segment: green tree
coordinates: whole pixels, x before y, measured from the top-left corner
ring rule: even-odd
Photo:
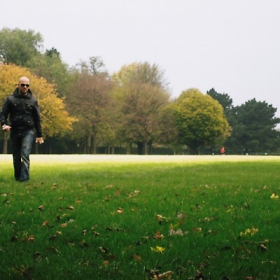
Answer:
[[[74,130],[71,136],[73,138],[81,145],[83,145],[85,153],[96,153],[97,145],[106,139],[106,145],[113,142],[113,139],[116,133],[115,132],[116,123],[118,120],[117,114],[118,108],[116,101],[112,94],[114,83],[110,80],[105,72],[103,74],[100,72],[93,74],[90,63],[85,62],[81,62],[72,73],[73,77],[69,87],[70,89],[66,99],[67,104],[70,111],[73,115],[77,117],[79,121],[74,126]]]
[[[225,112],[225,113],[233,108],[233,101],[231,97],[227,94],[226,93],[222,93],[222,94],[217,92],[213,87],[212,89],[211,89],[206,93],[209,95],[214,99],[218,101],[222,106]]]
[[[30,59],[27,63],[27,67],[31,69],[32,73],[39,77],[43,77],[50,83],[56,85],[56,89],[60,97],[67,95],[66,89],[70,80],[70,74],[68,69],[68,65],[64,63],[61,59],[60,54],[54,47],[49,50],[47,49],[43,55],[39,53],[30,58]]]
[[[232,136],[227,140],[231,141],[226,145],[240,153],[245,152],[245,153],[254,152],[269,152],[278,149],[279,145],[279,133],[276,129],[276,125],[280,123],[280,118],[274,117],[277,109],[270,105],[264,101],[262,102],[258,101],[254,98],[255,99],[250,100],[239,106],[237,106],[233,109],[235,120],[233,127]]]
[[[128,153],[130,153],[131,146],[133,143],[137,144],[138,150],[138,154],[149,154],[151,149],[152,143],[159,139],[158,138],[160,133],[160,112],[168,102],[169,95],[159,88],[146,83],[133,83],[122,88],[123,93],[121,105],[122,103],[121,111],[123,116],[122,121],[122,126],[121,130],[123,138],[128,145]]]
[[[214,100],[210,95],[205,95],[196,89],[190,89],[183,92],[175,102],[174,106],[176,125],[179,132],[179,141],[183,144],[187,145],[190,149],[192,154],[197,154],[200,146],[214,145],[222,142],[230,135],[230,128],[224,113],[223,108],[218,101]]]
[[[146,62],[144,63],[131,63],[133,64],[123,66],[119,72],[113,74],[113,79],[118,85],[118,96],[122,106],[121,111],[123,115],[122,120],[121,134],[124,140],[127,144],[127,153],[131,152],[132,144],[136,144],[138,149],[138,154],[146,154],[150,153],[152,145],[160,137],[160,111],[168,104],[169,96],[167,89],[168,85],[164,78],[164,72],[156,65],[151,65]]]
[[[182,152],[182,145],[179,141],[179,132],[176,123],[174,111],[174,104],[175,103],[171,102],[170,103],[162,109],[159,113],[159,119],[160,117],[159,125],[159,129],[160,131],[158,141],[160,144],[164,144],[165,146],[169,146],[176,154]]]
[[[27,31],[16,28],[16,29],[3,28],[0,32],[0,60],[7,64],[13,64],[24,67],[29,68],[32,73],[38,77],[43,77],[50,83],[55,85],[59,96],[65,96],[65,89],[69,80],[69,76],[68,65],[62,62],[59,51],[55,48],[47,49],[43,54],[43,40],[41,34],[30,30]]]
[[[3,28],[0,32],[0,60],[7,64],[8,63],[26,67],[29,60],[33,57],[40,53],[42,46],[43,39],[40,33],[35,33],[34,31],[30,30],[27,31],[16,28],[16,29]]]
[[[213,88],[206,92],[209,95],[214,99],[218,101],[223,107],[225,115],[231,128],[234,130],[237,126],[235,114],[235,108],[233,105],[233,101],[231,97],[228,94],[224,93],[219,93]],[[234,137],[231,136],[226,139],[225,143],[224,143],[226,147],[227,153],[232,153],[234,152],[233,148],[235,145],[234,141],[235,143]],[[215,147],[211,147],[214,149],[215,151]]]

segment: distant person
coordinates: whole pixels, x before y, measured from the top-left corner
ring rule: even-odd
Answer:
[[[29,180],[29,173],[30,161],[29,156],[31,152],[35,132],[34,129],[36,130],[36,143],[42,144],[44,142],[42,135],[40,112],[37,100],[32,94],[29,88],[30,83],[28,77],[20,77],[18,86],[14,91],[14,93],[6,98],[3,105],[0,119],[3,131],[10,131],[10,137],[12,146],[12,150],[14,171],[14,176],[16,181],[24,182]],[[10,121],[10,126],[8,123],[8,117]]]
[[[225,148],[223,146],[220,151],[221,155],[225,155]]]

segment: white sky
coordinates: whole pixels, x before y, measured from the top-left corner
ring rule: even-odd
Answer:
[[[173,97],[179,96],[182,91],[194,87],[205,93],[213,87],[220,93],[227,93],[233,100],[234,105],[239,105],[253,98],[259,101],[265,101],[278,109],[276,116],[280,117],[280,97],[278,96],[280,88],[280,0],[124,0],[1,0],[0,9],[0,28],[7,27],[12,29],[17,28],[25,30],[31,29],[42,34],[45,49],[55,48],[60,52],[64,62],[71,66],[82,60],[87,60],[92,56],[100,56],[110,73],[118,71],[123,65],[135,62],[146,62],[158,64],[165,72],[165,76],[170,85]]]

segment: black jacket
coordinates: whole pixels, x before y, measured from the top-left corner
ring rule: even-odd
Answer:
[[[7,123],[8,115],[10,120],[10,126],[12,127],[12,131],[21,132],[35,128],[37,137],[42,137],[41,120],[40,115],[40,111],[37,100],[32,94],[30,90],[28,90],[27,95],[24,96],[19,93],[19,89],[17,87],[13,94],[7,97],[3,105],[1,115],[1,125],[9,124]]]

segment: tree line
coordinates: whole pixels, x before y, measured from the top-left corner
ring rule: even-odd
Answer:
[[[3,28],[0,32],[0,101],[2,105],[5,98],[12,93],[19,77],[24,75],[30,78],[31,88],[41,107],[42,121],[44,136],[46,140],[44,146],[35,146],[36,153],[85,153],[90,154],[103,153],[152,154],[156,153],[169,154],[210,154],[219,152],[220,147],[226,146],[226,153],[234,154],[255,153],[278,153],[280,140],[277,125],[280,121],[275,115],[277,109],[263,101],[250,100],[239,106],[233,106],[233,101],[227,93],[217,93],[214,87],[204,94],[194,88],[182,91],[178,98],[172,98],[169,90],[164,71],[158,65],[145,62],[132,63],[124,66],[117,72],[110,75],[106,69],[105,65],[101,58],[97,56],[90,57],[87,61],[79,61],[76,65],[71,67],[62,61],[60,52],[54,47],[44,50],[42,35],[31,30],[27,30]],[[3,148],[2,153],[9,152],[8,133],[2,133],[0,138]]]

